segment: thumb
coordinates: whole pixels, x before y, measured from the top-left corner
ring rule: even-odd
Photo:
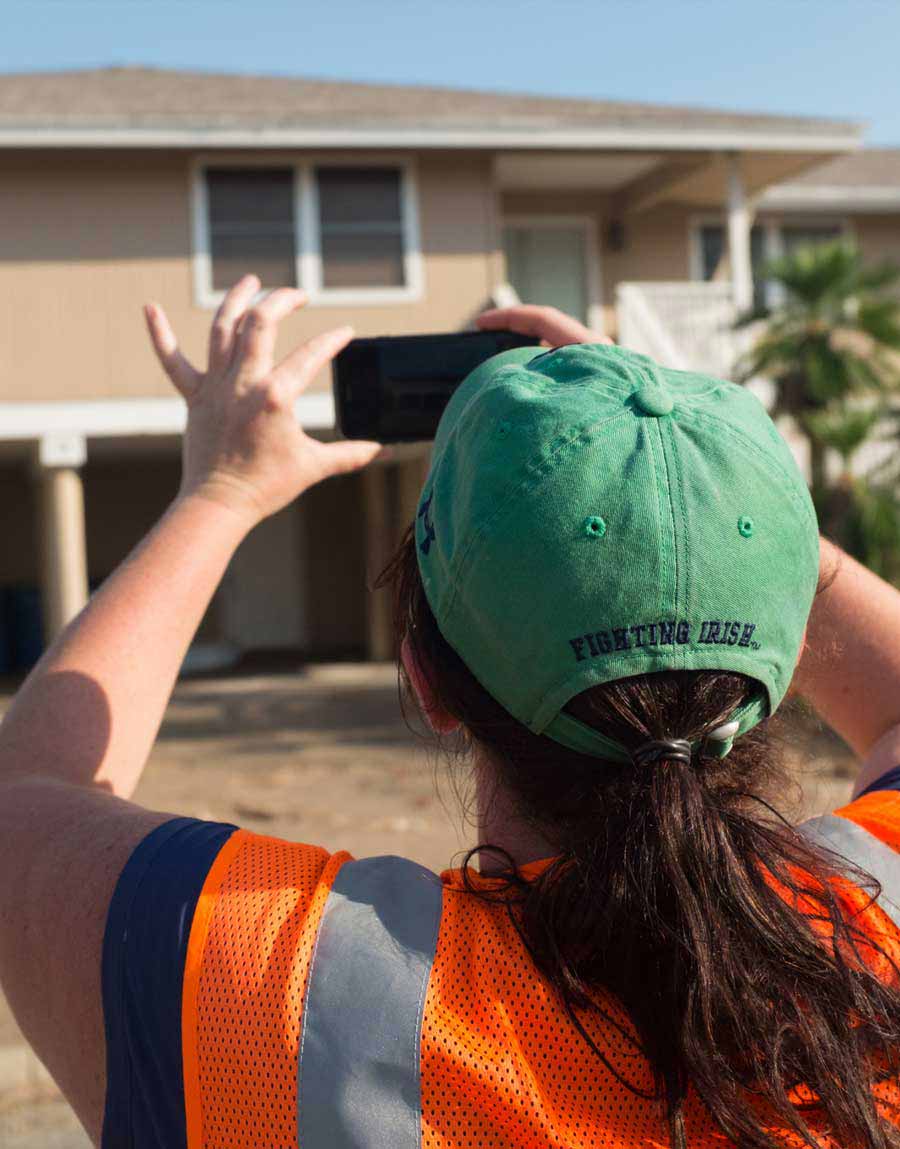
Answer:
[[[362,440],[350,440],[324,444],[320,456],[324,477],[354,472],[365,467],[377,458],[385,462],[393,457],[393,450],[377,442]]]

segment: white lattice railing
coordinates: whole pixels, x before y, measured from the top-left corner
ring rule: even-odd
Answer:
[[[745,333],[733,330],[736,314],[729,283],[714,282],[628,282],[617,285],[617,308],[619,340],[622,345],[649,355],[665,365],[679,369],[697,370],[718,377],[729,378],[745,343]]]

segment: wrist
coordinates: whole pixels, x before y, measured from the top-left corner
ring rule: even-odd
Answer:
[[[183,484],[175,501],[181,504],[196,505],[209,513],[218,512],[224,521],[232,523],[235,527],[247,533],[267,516],[252,494],[244,486],[225,477],[215,476],[189,486]]]
[[[202,483],[189,488],[181,487],[172,506],[202,517],[204,522],[215,522],[239,541],[247,534],[265,517],[251,501],[238,498],[228,486],[217,483]]]

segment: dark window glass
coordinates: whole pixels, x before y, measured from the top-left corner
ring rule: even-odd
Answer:
[[[726,235],[724,225],[703,225],[700,231],[701,257],[701,270],[703,279],[708,281],[714,277],[727,253]],[[765,237],[763,228],[757,224],[751,227],[750,243],[751,249],[751,265],[754,282],[754,305],[761,306],[764,301],[766,285],[761,276],[760,272],[765,260]]]
[[[296,286],[296,240],[294,222],[294,175],[290,168],[210,169],[206,173],[210,228],[210,243],[213,289],[225,290],[247,273],[257,273],[264,287]]]
[[[382,287],[403,287],[405,282],[403,254],[403,227],[400,171],[395,168],[366,168],[337,167],[316,169],[319,206],[320,243],[322,262],[322,285],[327,288]]]
[[[701,272],[703,280],[708,281],[713,279],[720,265],[725,249],[725,237],[724,228],[719,225],[704,225],[700,232],[701,254]]]

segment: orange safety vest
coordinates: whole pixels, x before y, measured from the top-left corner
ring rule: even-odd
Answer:
[[[582,1021],[608,1063],[597,1060],[531,961],[505,909],[467,894],[459,870],[438,875],[396,856],[355,861],[350,856],[237,830],[222,848],[206,878],[191,927],[183,982],[182,1035],[187,1149],[364,1149],[426,1149],[668,1146],[669,1138],[660,1106],[624,1088],[617,1076],[646,1093],[654,1084],[628,1018],[612,999]],[[848,895],[882,943],[897,950],[900,941],[900,794],[875,791],[833,815],[804,824],[803,832],[827,844],[880,879],[884,892],[867,911],[868,895],[856,889]],[[725,1146],[701,1101],[690,1093],[685,1113],[689,1146]],[[897,1089],[885,1084],[885,1100],[900,1101]],[[491,880],[469,875],[477,885]]]

